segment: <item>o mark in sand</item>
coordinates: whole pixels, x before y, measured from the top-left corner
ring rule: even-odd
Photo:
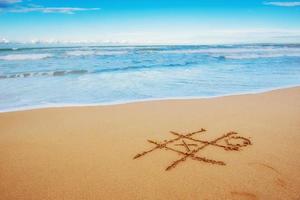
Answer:
[[[249,139],[238,135],[238,133],[234,132],[229,132],[211,141],[207,141],[194,138],[193,136],[197,134],[206,132],[206,130],[202,128],[202,129],[198,131],[185,134],[182,134],[172,131],[169,132],[177,137],[169,140],[164,140],[164,142],[158,142],[151,140],[146,140],[150,143],[155,145],[153,148],[142,152],[136,155],[133,159],[136,159],[141,157],[156,150],[161,149],[168,150],[177,153],[182,157],[180,159],[176,160],[167,167],[166,170],[169,170],[176,167],[179,164],[185,161],[189,158],[195,160],[204,162],[212,164],[222,165],[226,165],[226,162],[205,158],[207,157],[200,157],[195,154],[209,146],[217,147],[222,148],[227,151],[238,151],[242,148],[252,144]],[[185,149],[185,151],[179,150],[172,146],[183,146]],[[222,141],[225,141],[225,145],[219,143]],[[180,141],[180,143],[173,144],[178,141]]]

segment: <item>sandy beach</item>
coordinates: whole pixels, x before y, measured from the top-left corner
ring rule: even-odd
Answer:
[[[300,86],[263,93],[231,96],[207,99],[179,100],[168,100],[132,103],[120,105],[39,109],[15,112],[0,113],[0,200],[43,200],[66,199],[70,200],[95,199],[210,199],[236,199],[240,200],[269,199],[300,199]],[[147,154],[142,152],[156,148]]]

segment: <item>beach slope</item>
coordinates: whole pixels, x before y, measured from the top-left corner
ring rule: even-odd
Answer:
[[[18,112],[0,113],[0,200],[14,200],[93,199],[242,199],[300,199],[300,86],[258,94],[241,95],[206,99],[182,100],[168,100],[132,103],[120,105],[39,109]],[[182,136],[196,131],[200,132],[186,136]],[[155,148],[147,154],[143,152]]]

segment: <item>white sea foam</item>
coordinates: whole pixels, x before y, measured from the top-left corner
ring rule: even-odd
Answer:
[[[69,51],[65,53],[69,56],[86,56],[93,55],[96,53],[93,51],[82,51],[76,50],[78,51]]]
[[[97,54],[95,55],[119,55],[126,54],[129,52],[125,51],[99,51],[95,53]]]
[[[88,70],[80,69],[78,70],[62,70],[52,71],[48,71],[42,72],[44,71],[38,72],[24,72],[18,73],[4,74],[0,74],[0,79],[15,78],[22,78],[33,77],[50,76],[57,76],[74,75],[80,75],[85,74],[89,72]]]
[[[220,95],[204,96],[187,96],[189,97],[183,96],[172,97],[158,98],[152,98],[138,99],[132,100],[114,101],[98,103],[76,103],[78,104],[72,103],[45,103],[37,105],[31,106],[24,106],[18,107],[4,108],[4,109],[0,107],[0,113],[14,112],[21,111],[33,110],[49,108],[59,108],[78,107],[82,107],[103,106],[113,106],[137,103],[141,103],[159,101],[168,101],[189,100],[214,99],[231,96],[249,95],[252,94],[260,94],[277,90],[287,89],[290,88],[299,87],[300,85],[298,84],[293,84],[295,85],[290,85],[279,87],[269,87],[269,88],[253,90],[245,92],[239,92],[227,94]]]
[[[283,53],[287,54],[300,53],[300,48],[233,48],[212,48],[208,49],[187,49],[189,50],[184,49],[168,50],[164,50],[160,51],[160,53],[173,54],[223,54],[242,53]]]
[[[47,58],[52,57],[52,54],[8,54],[10,55],[0,56],[0,60],[14,61],[31,60],[38,60]]]
[[[166,54],[200,54],[207,55],[215,57],[222,57],[230,59],[250,59],[267,58],[288,57],[300,57],[300,48],[233,48],[212,48],[208,49],[189,49],[187,50],[183,49],[169,50],[165,50],[159,51],[159,53]]]
[[[224,56],[225,58],[234,59],[251,59],[264,58],[268,58],[285,57],[300,57],[300,53],[295,53],[291,52],[289,53],[280,53],[264,54],[244,54],[228,55]]]
[[[98,56],[103,55],[118,55],[125,54],[128,52],[126,51],[89,51],[78,50],[74,51],[70,51],[66,52],[66,55],[71,56],[95,56],[100,55]]]

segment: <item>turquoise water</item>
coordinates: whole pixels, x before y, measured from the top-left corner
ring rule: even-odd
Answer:
[[[176,46],[120,46],[110,47],[98,46],[66,47],[44,47],[0,45],[0,111],[5,111],[39,107],[96,104],[108,104],[153,99],[174,98],[209,97],[243,93],[249,93],[296,85],[300,85],[300,45],[274,45],[270,44],[260,45],[251,45]]]

